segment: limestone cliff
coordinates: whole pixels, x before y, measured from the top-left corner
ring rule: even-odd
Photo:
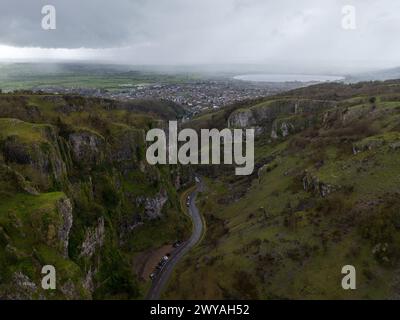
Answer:
[[[145,158],[145,130],[161,122],[154,113],[150,115],[138,112],[123,105],[118,106],[111,101],[64,96],[42,95],[0,95],[0,154],[0,241],[0,297],[7,299],[44,299],[109,298],[117,297],[136,298],[144,294],[139,289],[131,258],[139,252],[173,242],[189,233],[189,223],[180,211],[177,190],[190,180],[188,173],[175,166],[161,168],[148,165]],[[57,290],[47,291],[41,288],[41,267],[45,265],[53,265],[57,271]],[[157,230],[157,236],[148,239],[146,235],[151,230]],[[17,118],[5,117],[11,114]]]
[[[290,133],[291,127],[295,127],[295,125],[285,122],[278,127],[275,121],[283,115],[290,116],[310,115],[315,115],[319,112],[333,107],[337,104],[333,101],[319,100],[295,99],[283,99],[279,100],[271,100],[251,107],[246,109],[238,109],[231,114],[228,119],[228,126],[231,128],[255,128],[257,137],[258,136],[266,132],[270,133],[273,138],[278,136],[278,130],[279,130],[286,135]],[[300,131],[302,128],[298,128]]]

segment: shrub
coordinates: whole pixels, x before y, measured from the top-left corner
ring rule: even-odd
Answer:
[[[242,270],[240,271],[235,272],[234,276],[234,280],[233,287],[239,294],[241,299],[247,299],[256,300],[259,298],[255,281],[249,273],[245,271]]]
[[[385,200],[385,205],[375,209],[375,210],[361,221],[359,229],[360,227],[361,236],[365,239],[369,240],[372,246],[372,252],[377,260],[382,263],[395,263],[400,257],[400,200],[394,198],[390,198]]]

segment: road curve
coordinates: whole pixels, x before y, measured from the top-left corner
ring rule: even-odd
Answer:
[[[189,240],[183,243],[171,256],[168,262],[164,268],[158,276],[154,279],[151,287],[146,297],[147,300],[155,300],[159,299],[162,291],[171,276],[172,272],[176,265],[183,257],[187,252],[197,244],[201,237],[204,229],[203,221],[197,208],[195,202],[197,194],[203,190],[203,185],[201,181],[197,185],[196,190],[191,193],[190,195],[189,212],[192,220],[193,226],[193,232]]]

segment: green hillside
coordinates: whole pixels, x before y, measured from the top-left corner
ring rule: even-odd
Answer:
[[[244,127],[255,127],[258,132],[256,144],[256,169],[253,175],[247,178],[235,176],[231,167],[201,169],[208,187],[198,200],[198,205],[206,220],[207,232],[201,244],[181,263],[165,293],[165,298],[182,299],[389,299],[399,298],[400,284],[398,276],[400,259],[400,81],[382,82],[352,85],[328,84],[296,90],[281,96],[268,98],[251,106],[238,107],[223,116],[215,114],[215,120],[224,118],[234,127],[238,127],[239,120],[247,122]],[[357,290],[342,290],[342,267],[346,265],[355,265],[357,273]]]

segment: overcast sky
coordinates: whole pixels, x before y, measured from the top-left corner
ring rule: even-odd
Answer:
[[[300,65],[306,68],[319,68],[332,71],[350,68],[380,68],[400,65],[400,42],[398,38],[400,27],[400,0],[201,0],[1,0],[0,21],[0,60],[17,59],[27,61],[43,59],[99,60],[120,63],[143,64],[221,64],[247,63],[273,65],[289,68]],[[57,30],[46,31],[41,28],[41,8],[47,4],[55,5],[57,15]],[[342,28],[342,8],[346,5],[353,5],[356,9],[356,30],[346,30]]]

